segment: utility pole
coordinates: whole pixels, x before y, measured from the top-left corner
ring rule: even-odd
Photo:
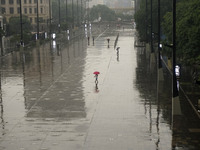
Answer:
[[[37,40],[39,40],[39,2],[38,1],[40,0],[37,0]]]
[[[72,1],[72,31],[74,28],[74,4],[73,0]]]
[[[90,12],[89,8],[90,10],[89,5],[89,0],[88,1],[88,26],[89,24],[90,16],[89,12],[90,14]]]
[[[23,40],[23,29],[22,16],[22,4],[21,0],[20,1],[20,26],[21,34],[20,45],[23,46],[24,45]]]
[[[161,56],[161,46],[160,43],[161,45],[160,40],[161,35],[160,30],[161,26],[160,19],[160,0],[158,0],[158,77],[159,81],[164,80],[162,67]]]
[[[173,7],[173,44],[172,61],[173,71],[172,88],[172,113],[173,117],[177,116],[182,114],[181,109],[179,97],[179,94],[177,86],[177,80],[175,72],[176,60],[176,0],[173,0],[173,5],[172,3]],[[175,119],[173,118],[172,118],[173,120]]]
[[[82,0],[81,1],[81,23],[82,25],[83,13],[83,4]]]
[[[178,93],[177,84],[177,80],[175,72],[176,60],[176,0],[173,0],[173,50],[172,54],[173,60],[172,59],[173,63],[172,61],[173,67],[173,85],[172,83],[173,87],[173,97],[177,97],[179,95]]]
[[[67,24],[68,14],[68,0],[66,0],[66,22]]]
[[[150,29],[150,33],[151,47],[151,53],[153,53],[153,39],[152,35],[153,31],[153,21],[152,12],[153,14],[152,9],[152,0],[151,1],[151,7],[150,5],[151,9],[151,23],[150,27],[151,25]]]
[[[60,32],[61,20],[60,16],[61,18],[60,7],[60,0],[58,0],[59,10],[59,24],[58,22],[59,34]]]
[[[147,7],[148,9],[147,4],[147,0],[146,0],[145,7],[146,7],[145,12],[146,10],[145,16],[146,26],[145,31],[146,29],[146,43],[150,42],[148,40],[148,32],[147,34],[148,28],[148,19],[147,14],[148,10]]]
[[[1,56],[3,56],[3,40],[2,42],[3,34],[3,29],[0,23],[0,44],[1,52]]]
[[[49,28],[49,34],[51,38],[51,28],[52,20],[51,7],[51,0],[49,0],[49,25],[50,23]]]
[[[78,4],[79,6],[78,0],[77,1],[77,26],[79,26],[79,15]]]

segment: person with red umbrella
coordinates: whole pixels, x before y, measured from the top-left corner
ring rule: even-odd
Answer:
[[[98,71],[96,71],[92,74],[94,74],[96,78],[95,83],[98,83],[98,75],[101,73]]]

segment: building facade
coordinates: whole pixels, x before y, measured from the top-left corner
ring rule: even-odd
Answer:
[[[28,17],[30,22],[33,26],[36,26],[37,22],[37,5],[38,7],[38,9],[39,21],[41,25],[40,29],[44,29],[48,22],[49,18],[49,0],[21,0],[22,11],[22,15],[24,15]],[[20,0],[0,0],[0,8],[2,16],[5,18],[6,22],[10,23],[9,22],[10,17],[16,17],[20,15]],[[37,4],[38,1],[38,5]]]

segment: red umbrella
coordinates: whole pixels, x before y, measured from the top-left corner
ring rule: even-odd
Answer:
[[[98,75],[99,74],[101,73],[97,71],[96,71],[92,74]]]

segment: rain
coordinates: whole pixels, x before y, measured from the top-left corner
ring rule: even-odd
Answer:
[[[83,25],[79,33],[71,34],[65,32],[59,36],[54,35],[52,39],[33,46],[26,46],[21,49],[6,54],[0,57],[0,150],[107,150],[168,150],[172,149],[195,150],[199,149],[200,145],[199,129],[200,121],[188,101],[189,97],[185,96],[184,89],[186,89],[185,85],[180,84],[180,92],[181,110],[182,114],[177,116],[173,114],[172,93],[172,77],[167,65],[163,61],[163,71],[164,81],[158,81],[157,55],[153,63],[151,60],[151,52],[147,50],[143,43],[139,41],[138,33],[134,25],[125,23],[118,27],[116,23],[105,23],[92,23],[89,25]],[[187,91],[189,93],[194,92],[195,89],[189,87]],[[122,4],[126,5],[131,1],[126,1]],[[183,76],[183,80],[188,77]]]

